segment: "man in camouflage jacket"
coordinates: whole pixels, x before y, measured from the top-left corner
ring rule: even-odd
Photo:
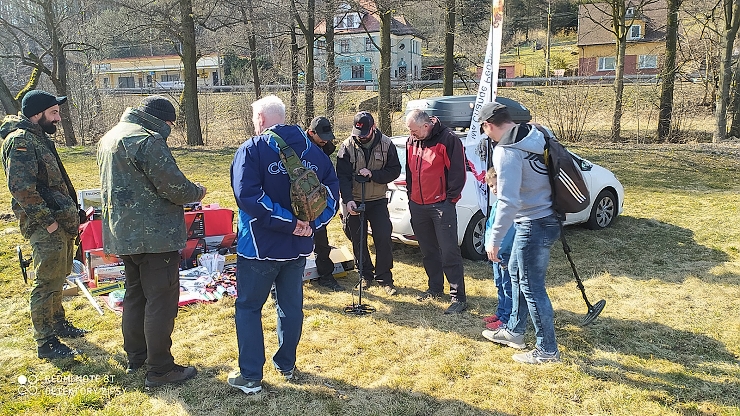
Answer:
[[[76,193],[60,160],[54,144],[48,135],[56,133],[56,125],[60,122],[59,105],[67,101],[67,97],[58,97],[43,91],[35,90],[26,94],[22,101],[22,111],[17,115],[7,115],[0,126],[0,136],[3,140],[2,160],[11,197],[12,208],[18,220],[22,235],[30,240],[35,276],[30,298],[30,311],[39,358],[57,358],[73,356],[78,352],[60,342],[57,337],[77,338],[84,335],[85,331],[74,327],[66,319],[62,301],[62,289],[65,279],[71,272],[79,223],[78,207]]]
[[[127,372],[132,372],[146,364],[148,370],[145,382],[147,387],[184,381],[195,376],[196,368],[176,365],[170,350],[179,297],[179,250],[185,247],[186,235],[183,204],[202,200],[206,192],[204,187],[187,179],[178,167],[166,142],[176,118],[175,108],[164,96],[151,96],[145,98],[138,107],[127,109],[117,124],[99,141],[97,157],[100,172],[101,184],[104,252],[118,255],[124,262],[126,285],[122,323],[124,346],[128,359]]]

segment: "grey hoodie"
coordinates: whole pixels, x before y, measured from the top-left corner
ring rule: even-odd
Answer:
[[[493,153],[493,165],[497,173],[498,203],[493,229],[493,245],[499,247],[506,233],[514,222],[538,219],[553,214],[551,189],[543,156],[545,142],[543,134],[537,129],[528,124],[518,124],[502,137],[501,141],[495,146]]]

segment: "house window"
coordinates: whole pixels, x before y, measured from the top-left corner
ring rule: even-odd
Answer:
[[[364,65],[353,65],[352,68],[352,79],[365,79],[364,68],[365,70]]]
[[[108,77],[104,77],[103,79],[102,77],[103,84],[103,88],[110,88],[110,81]]]
[[[598,61],[598,70],[601,71],[608,71],[615,70],[615,67],[616,61],[615,57],[600,57]]]
[[[345,27],[348,28],[354,28],[356,27],[355,20],[355,15],[353,14],[349,14],[344,18],[345,22]]]
[[[324,40],[318,40],[316,43],[317,54],[322,54],[326,53],[326,41]]]
[[[135,81],[133,76],[129,77],[119,77],[118,80],[118,88],[135,88]]]
[[[638,60],[637,69],[652,69],[657,68],[657,55],[639,55]]]
[[[370,37],[366,37],[365,40],[365,51],[372,51],[374,50],[374,46],[371,38]]]
[[[634,7],[629,7],[626,9],[625,16],[625,17],[632,18],[630,17],[634,17],[635,10]]]
[[[641,26],[639,25],[632,25],[629,29],[627,36],[628,41],[629,40],[633,40],[640,39],[641,37]]]
[[[161,81],[164,82],[171,82],[178,81],[181,79],[180,78],[179,74],[170,75],[164,74],[165,75],[161,75]]]
[[[349,53],[350,51],[350,43],[349,39],[343,39],[339,41],[340,51],[340,53]]]

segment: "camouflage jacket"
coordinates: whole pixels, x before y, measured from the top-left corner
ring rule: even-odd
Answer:
[[[8,187],[12,197],[11,201],[12,209],[18,219],[22,235],[27,238],[41,227],[46,228],[56,221],[62,229],[73,235],[78,234],[79,218],[75,190],[69,188],[65,182],[56,157],[54,144],[43,131],[41,127],[20,114],[6,116],[0,125],[0,136],[3,140],[2,159]]]
[[[125,111],[120,120],[98,143],[97,159],[101,181],[104,252],[111,254],[125,255],[147,253],[158,253],[178,250],[184,248],[186,239],[183,204],[201,200],[204,195],[203,189],[187,179],[178,167],[166,142],[171,129],[165,122],[134,108],[130,108]]]

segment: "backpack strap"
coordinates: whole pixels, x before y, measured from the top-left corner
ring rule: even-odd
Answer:
[[[280,157],[283,162],[286,166],[291,165],[302,165],[297,155],[293,149],[286,143],[282,137],[272,130],[267,129],[262,133],[267,134],[271,136],[278,144]],[[293,177],[292,169],[287,169],[292,181]]]

